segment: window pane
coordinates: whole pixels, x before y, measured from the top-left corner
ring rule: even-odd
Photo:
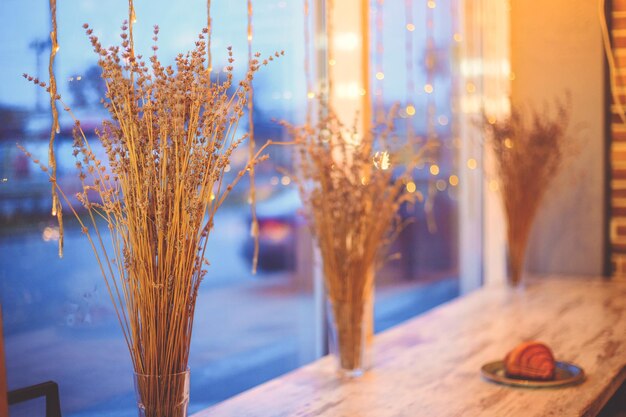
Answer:
[[[392,248],[392,252],[400,253],[401,259],[389,263],[377,276],[375,330],[380,331],[433,307],[458,295],[459,289],[458,248],[458,195],[459,187],[457,167],[458,142],[452,109],[454,103],[455,79],[453,71],[455,48],[456,2],[452,0],[413,2],[409,1],[387,2],[371,0],[371,56],[373,103],[375,120],[380,121],[396,103],[400,106],[396,128],[399,135],[414,139],[435,140],[438,144],[434,160],[426,162],[413,172],[413,183],[407,183],[407,189],[424,194],[425,203],[403,208],[401,215],[404,219],[413,218],[412,222],[405,228]]]
[[[118,322],[95,260],[76,223],[66,216],[66,240],[64,260],[57,257],[58,228],[49,214],[50,195],[47,177],[14,146],[19,141],[40,160],[46,161],[50,119],[46,94],[20,78],[23,71],[47,80],[49,18],[47,0],[7,1],[0,3],[0,53],[4,58],[0,74],[6,82],[0,84],[0,144],[1,178],[7,178],[0,185],[0,299],[3,307],[8,374],[10,389],[52,380],[59,382],[64,416],[136,416],[131,364]],[[251,275],[252,244],[246,178],[239,185],[218,214],[208,247],[210,265],[198,299],[190,359],[192,412],[315,359],[315,313],[310,262],[295,262],[299,258],[310,258],[310,246],[302,221],[295,215],[299,200],[287,177],[276,169],[289,166],[289,149],[271,149],[271,159],[257,167],[257,187],[261,242],[258,274]],[[255,2],[253,48],[264,56],[285,49],[286,55],[262,69],[255,81],[255,131],[258,145],[269,139],[285,140],[285,132],[273,119],[301,122],[304,104],[302,1]],[[60,93],[77,114],[94,145],[93,129],[106,117],[99,102],[104,87],[82,24],[88,21],[104,45],[118,44],[120,27],[127,13],[125,1],[105,2],[84,0],[58,3],[59,49],[56,66]],[[206,20],[206,1],[137,2],[136,46],[148,56],[154,22],[160,25],[159,55],[162,61],[170,63],[177,53],[191,49]],[[244,73],[247,60],[246,6],[244,1],[213,2],[213,61],[216,72],[227,66],[227,46],[232,44],[235,57],[235,79]],[[78,190],[71,147],[71,118],[63,112],[57,146],[60,182],[70,195]],[[232,173],[238,172],[248,159],[247,144],[234,158]],[[12,417],[31,416],[30,407],[12,407]],[[240,125],[240,135],[248,132],[247,116]]]

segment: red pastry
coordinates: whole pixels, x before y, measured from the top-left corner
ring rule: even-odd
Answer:
[[[538,380],[550,380],[554,378],[555,366],[555,361],[552,352],[548,346],[542,343],[533,341],[521,343],[507,354],[504,361],[505,365],[506,375],[510,377]]]

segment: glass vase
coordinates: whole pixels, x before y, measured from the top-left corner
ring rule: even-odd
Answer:
[[[510,288],[519,288],[521,287],[524,269],[526,247],[526,243],[525,241],[520,244],[519,242],[509,242],[508,245],[506,255],[506,265],[507,283]]]
[[[362,376],[371,364],[371,353],[369,348],[371,339],[373,312],[372,296],[369,295],[360,300],[349,300],[343,301],[329,300],[327,313],[329,334],[329,352],[335,358],[340,376],[351,378]]]
[[[139,417],[187,417],[187,413],[189,400],[189,378],[190,374],[189,369],[187,371],[175,374],[165,375],[147,375],[134,373],[134,381],[138,407]]]

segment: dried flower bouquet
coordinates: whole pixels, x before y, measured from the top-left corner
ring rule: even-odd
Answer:
[[[487,136],[487,142],[494,154],[496,170],[500,182],[499,187],[504,209],[507,227],[508,257],[508,277],[510,285],[517,286],[521,281],[527,244],[534,218],[550,184],[557,174],[567,153],[567,133],[570,106],[568,100],[556,102],[552,111],[532,109],[526,111],[519,107],[513,107],[508,117],[494,121],[486,118],[484,124]]]
[[[74,154],[83,189],[77,196],[87,212],[85,221],[72,209],[92,247],[114,305],[136,374],[142,412],[146,417],[176,417],[186,415],[185,379],[169,377],[186,372],[198,289],[205,274],[207,242],[218,210],[233,187],[262,157],[263,146],[230,182],[225,179],[233,152],[247,137],[236,137],[239,120],[243,116],[253,76],[259,68],[280,55],[276,54],[261,62],[251,59],[245,78],[237,84],[233,80],[233,57],[229,47],[227,73],[221,82],[213,81],[205,63],[207,31],[200,35],[193,50],[176,57],[174,66],[163,66],[157,55],[158,26],[154,28],[154,53],[146,60],[135,54],[132,38],[132,27],[125,23],[122,28],[122,45],[104,48],[88,25],[83,25],[99,60],[107,90],[103,102],[111,117],[95,132],[106,153],[107,161],[98,160],[80,123],[76,120],[74,130]],[[104,225],[110,232],[110,243],[98,229]],[[50,91],[44,82],[25,76],[30,80]],[[69,203],[68,197],[57,187],[60,196]],[[49,168],[40,164],[45,172]]]
[[[296,144],[297,168],[295,178],[299,188],[311,229],[321,252],[325,282],[336,330],[339,365],[348,375],[361,373],[364,368],[364,351],[368,330],[365,318],[371,314],[375,270],[386,260],[388,245],[404,225],[398,213],[402,204],[415,202],[421,194],[406,192],[406,185],[416,164],[422,157],[426,147],[421,147],[417,153],[413,143],[400,144],[397,138],[392,137],[393,125],[391,116],[377,135],[369,131],[360,139],[356,128],[346,129],[328,106],[323,102],[317,124],[298,127],[288,126]],[[402,155],[411,155],[406,165],[400,165]]]

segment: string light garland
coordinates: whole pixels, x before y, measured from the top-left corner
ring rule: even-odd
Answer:
[[[413,32],[415,28],[413,20],[413,15],[412,0],[405,0],[405,55],[406,77],[406,86],[405,99],[406,105],[404,110],[407,115],[405,120],[407,140],[411,141],[414,135],[414,116],[416,111],[414,102],[415,88],[413,57]]]
[[[450,0],[450,14],[452,21],[452,46],[450,52],[452,56],[459,57],[460,45],[462,39],[460,33],[460,24],[458,15],[459,7],[459,0]],[[451,123],[451,144],[450,148],[455,151],[453,163],[454,169],[458,174],[458,168],[460,164],[460,157],[459,159],[461,145],[459,137],[460,135],[458,123]],[[452,84],[452,96],[451,105],[453,114],[460,109],[459,98],[459,84],[458,77],[453,76],[451,80]],[[449,177],[448,182],[452,187],[456,187],[459,182],[459,177],[453,172]]]
[[[334,44],[334,18],[333,20],[334,12],[333,14],[334,6],[334,0],[327,0],[326,13],[326,25],[327,41],[326,50],[327,48],[328,65],[331,66],[335,65]],[[329,70],[329,73],[326,78],[327,89],[327,93],[329,100],[333,95],[333,78]]]
[[[607,18],[605,9],[606,5],[605,0],[599,0],[599,16],[603,45],[609,69],[609,76],[612,98],[617,110],[618,115],[622,123],[626,125],[626,112],[618,93],[618,87],[616,80],[617,70],[616,61],[611,42],[611,39],[607,22]]]
[[[211,0],[207,0],[207,38],[206,42],[207,46],[207,68],[210,73],[212,70],[212,65],[211,42],[212,29],[211,6]]]
[[[384,51],[384,39],[383,35],[384,17],[384,0],[376,0],[375,37],[375,58],[376,84],[374,106],[374,111],[376,124],[383,123],[386,117],[384,106],[384,65],[383,61]]]
[[[255,163],[249,164],[249,179],[250,183],[249,198],[249,202],[251,209],[251,229],[250,233],[254,241],[254,252],[252,264],[252,269],[253,275],[257,271],[259,248],[259,240],[258,242],[259,228],[258,220],[256,212]],[[250,81],[247,106],[248,112],[249,160],[253,161],[255,157],[256,146],[255,142],[253,113],[254,107],[254,92],[252,79]],[[248,56],[248,66],[250,67],[254,58],[252,50],[253,32],[253,7],[252,0],[247,0],[247,34]]]
[[[425,61],[426,71],[426,83],[423,90],[427,93],[426,101],[427,103],[427,111],[426,118],[428,139],[436,139],[435,117],[437,108],[436,107],[435,99],[433,94],[434,90],[434,77],[436,66],[436,54],[434,34],[434,11],[436,4],[433,0],[429,0],[427,4],[426,15],[426,57]]]
[[[129,51],[132,57],[134,57],[134,45],[133,26],[136,21],[136,16],[135,11],[134,4],[133,0],[128,0],[128,8],[129,20],[128,24],[129,46]]]
[[[51,46],[49,58],[49,88],[52,122],[49,144],[48,159],[50,170],[52,202],[51,214],[56,217],[59,225],[59,230],[58,253],[59,257],[63,257],[64,231],[63,225],[62,206],[58,194],[56,185],[57,177],[56,178],[57,167],[54,146],[56,135],[60,133],[60,128],[58,111],[56,103],[57,97],[57,85],[54,70],[55,57],[59,49],[57,30],[57,7],[56,0],[50,0],[49,4],[51,17],[51,33],[50,31]]]
[[[312,83],[311,71],[310,32],[310,5],[309,0],[304,0],[303,6],[304,18],[303,31],[304,29],[304,71],[306,88],[305,113],[305,119],[306,125],[310,125],[312,118],[312,100],[315,96]]]

